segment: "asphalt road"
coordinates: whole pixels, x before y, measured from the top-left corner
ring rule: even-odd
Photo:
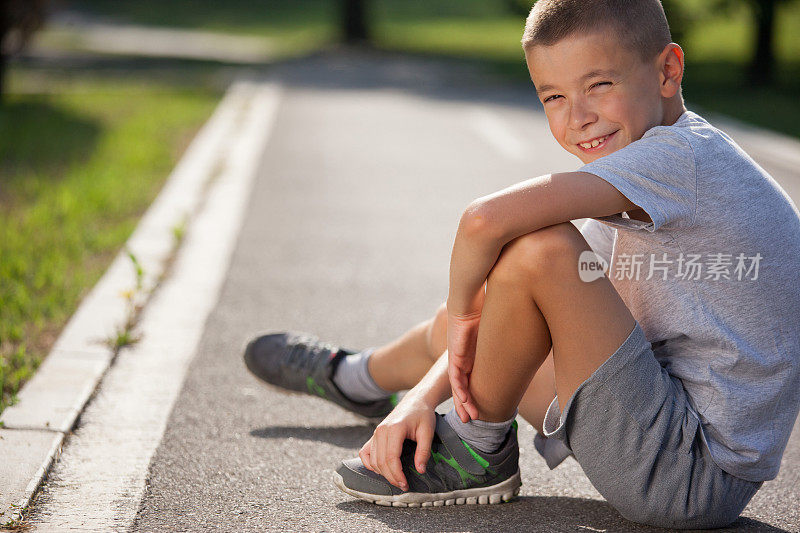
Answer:
[[[572,458],[551,472],[532,448],[533,429],[521,425],[523,485],[520,500],[505,505],[410,509],[387,509],[351,499],[332,485],[332,471],[341,460],[352,456],[371,433],[371,426],[320,399],[283,393],[263,386],[247,373],[240,356],[245,342],[257,333],[290,329],[309,331],[353,349],[384,343],[431,315],[446,295],[449,256],[459,214],[472,199],[547,171],[573,170],[581,164],[552,141],[532,88],[497,85],[466,69],[445,68],[431,61],[344,54],[307,58],[279,66],[270,73],[285,86],[271,141],[266,148],[227,278],[149,471],[147,490],[135,523],[135,531],[254,531],[277,530],[324,531],[656,531],[625,521],[599,496]],[[794,431],[779,479],[765,485],[732,530],[763,531],[800,531],[800,433]]]

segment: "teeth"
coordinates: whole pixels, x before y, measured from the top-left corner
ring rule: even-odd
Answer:
[[[587,143],[580,143],[580,146],[586,149],[592,148],[597,146],[603,142],[604,141],[605,141],[608,136],[604,136],[604,137],[597,139]]]

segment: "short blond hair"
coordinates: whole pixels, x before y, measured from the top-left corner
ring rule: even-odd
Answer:
[[[532,8],[527,18],[522,40],[522,48],[526,51],[537,45],[550,46],[575,33],[608,32],[616,36],[625,48],[637,54],[644,61],[649,61],[664,49],[672,40],[668,23],[660,0],[538,0]]]

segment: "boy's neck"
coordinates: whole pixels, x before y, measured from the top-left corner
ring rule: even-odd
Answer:
[[[670,126],[674,124],[686,110],[683,100],[682,99],[673,99],[666,104],[664,108],[664,116],[661,126]]]

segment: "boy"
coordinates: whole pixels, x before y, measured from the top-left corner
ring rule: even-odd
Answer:
[[[673,42],[659,0],[539,0],[527,19],[523,42],[529,71],[556,141],[585,164],[577,171],[537,177],[472,202],[462,215],[452,251],[448,300],[435,316],[385,347],[355,353],[293,333],[266,335],[249,343],[244,360],[254,373],[270,383],[317,394],[370,418],[386,417],[354,460],[345,461],[336,472],[336,484],[347,493],[378,504],[402,506],[496,503],[514,498],[520,485],[515,417],[518,412],[537,429],[536,447],[552,469],[571,453],[599,492],[627,519],[656,526],[686,528],[721,527],[735,520],[764,481],[775,477],[800,404],[798,334],[794,321],[800,312],[800,292],[792,288],[800,256],[800,213],[772,178],[727,136],[684,107],[681,92],[684,52]],[[433,410],[452,393],[455,408],[442,417]],[[393,410],[391,391],[411,389]],[[589,218],[580,232],[568,221]]]

